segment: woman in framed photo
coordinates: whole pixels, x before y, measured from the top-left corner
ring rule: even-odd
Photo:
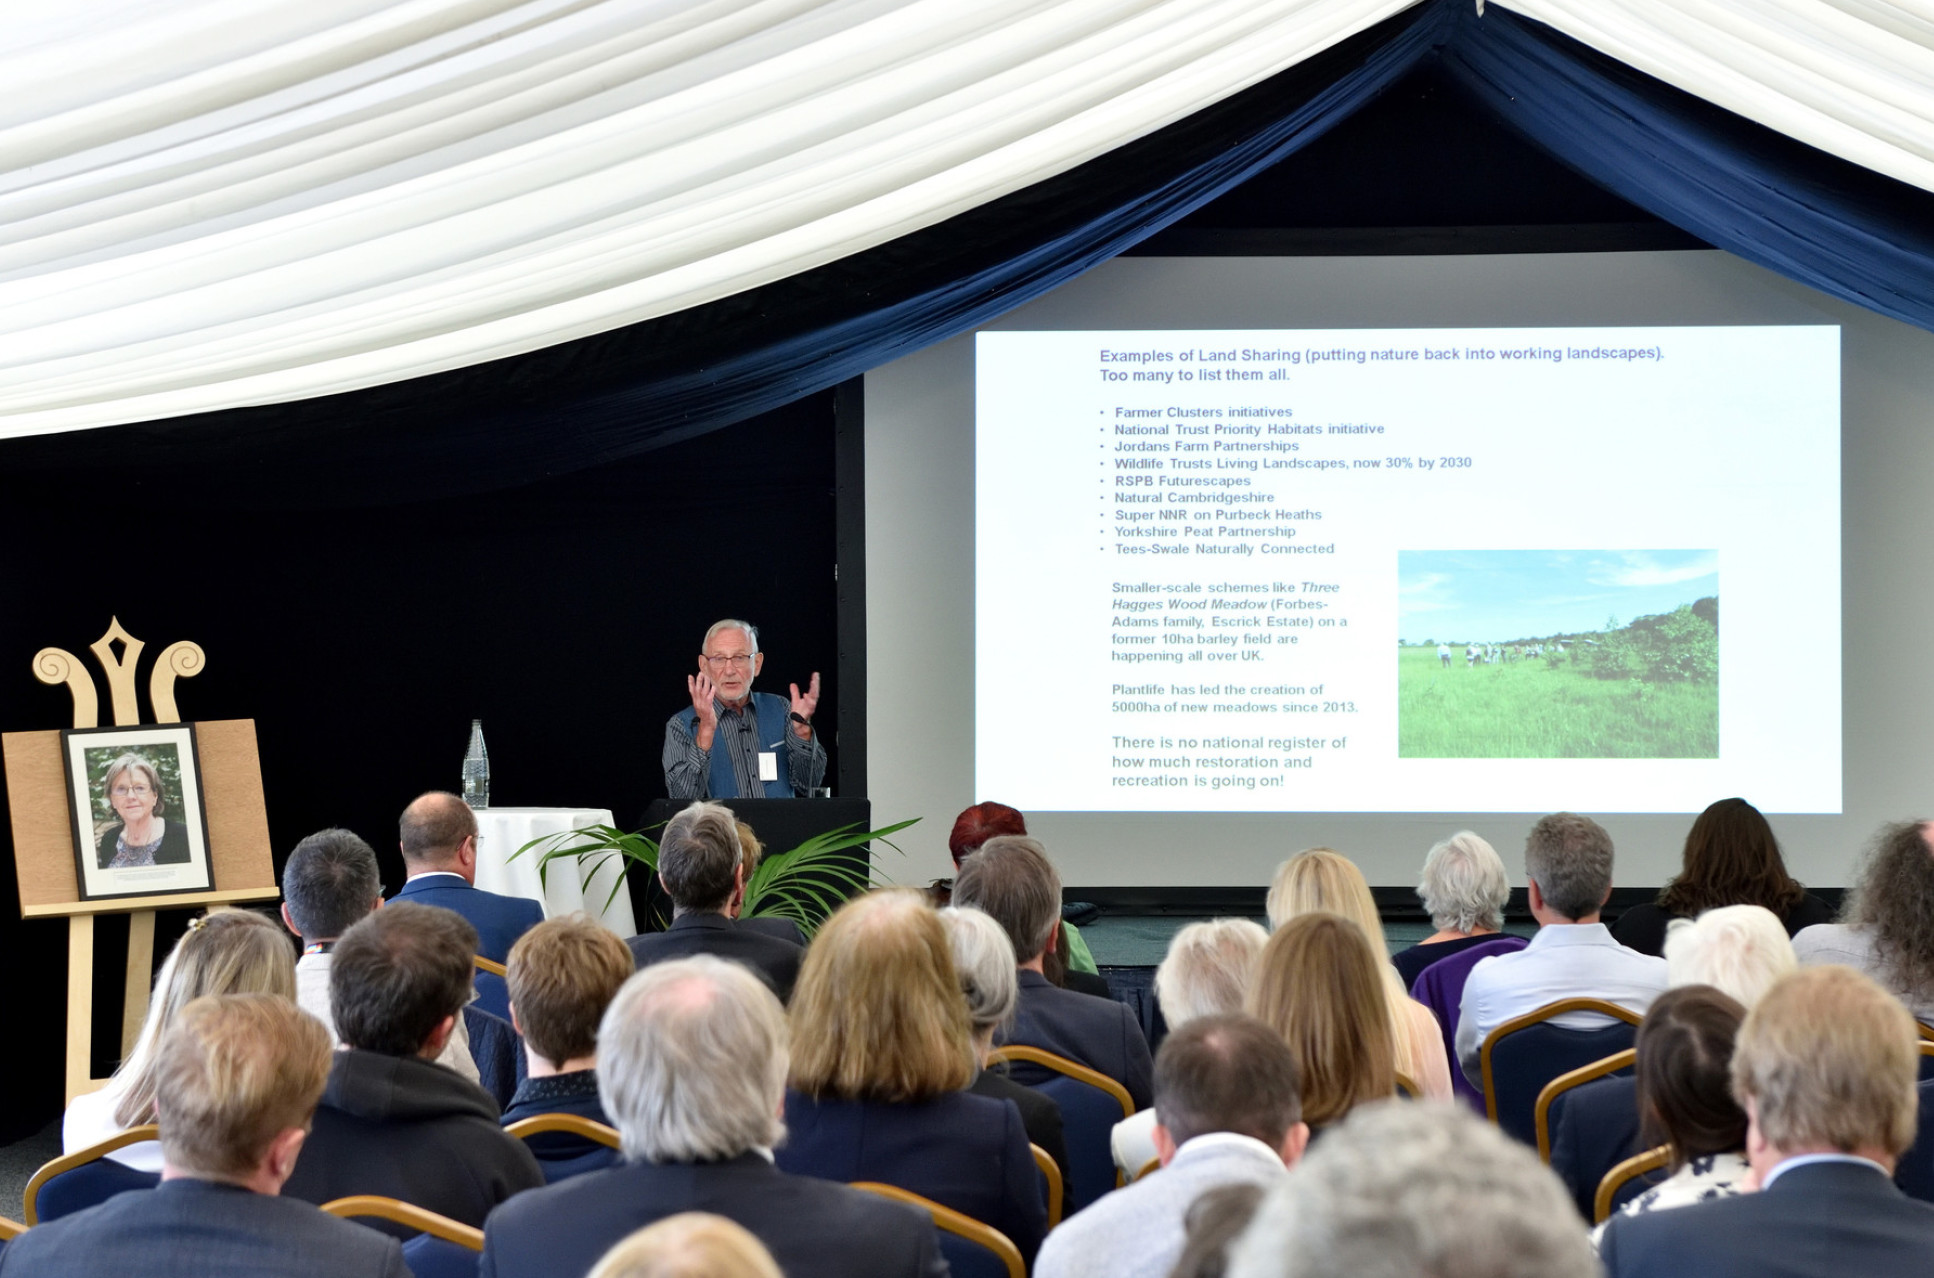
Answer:
[[[98,867],[104,870],[187,863],[191,855],[186,825],[167,817],[168,805],[158,769],[145,757],[135,753],[124,753],[110,762],[103,773],[102,789],[121,824],[102,833],[98,845]]]

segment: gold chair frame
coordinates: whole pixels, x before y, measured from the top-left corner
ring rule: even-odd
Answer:
[[[996,1255],[1007,1269],[1010,1278],[1026,1278],[1026,1267],[1020,1252],[1013,1242],[999,1231],[964,1214],[913,1192],[880,1182],[853,1182],[852,1187],[921,1208],[929,1213],[936,1228],[982,1246]]]

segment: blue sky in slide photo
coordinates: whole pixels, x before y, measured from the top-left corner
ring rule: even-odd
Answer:
[[[1553,634],[1598,630],[1613,616],[1622,626],[1638,616],[1665,612],[1718,592],[1718,552],[1708,550],[1496,550],[1400,551],[1398,556],[1399,632],[1402,642],[1504,642]]]

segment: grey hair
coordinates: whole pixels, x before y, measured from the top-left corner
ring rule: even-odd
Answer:
[[[600,1101],[620,1132],[622,1150],[627,1160],[672,1163],[718,1161],[779,1144],[785,1129],[779,1116],[790,1059],[785,1014],[774,993],[745,966],[703,955],[651,965],[630,977],[609,1005],[599,1027],[597,1082]]]
[[[1536,884],[1547,906],[1568,919],[1584,918],[1600,910],[1612,885],[1614,848],[1610,836],[1599,824],[1584,816],[1562,812],[1544,817],[1534,824],[1526,842],[1525,859],[1527,877]]]
[[[1017,963],[1011,941],[999,923],[978,908],[949,906],[937,912],[947,931],[958,978],[967,1002],[971,1023],[976,1034],[1008,1024],[1013,1017],[1018,1001]]]
[[[1770,910],[1758,905],[1732,905],[1705,911],[1695,920],[1675,919],[1669,924],[1663,950],[1668,966],[1668,988],[1705,984],[1723,992],[1749,1011],[1776,981],[1799,968],[1795,951],[1784,926]]]
[[[1269,936],[1260,925],[1247,918],[1220,918],[1188,925],[1177,932],[1154,976],[1155,997],[1171,1030],[1204,1015],[1240,1012],[1257,962]]]
[[[1491,844],[1476,833],[1465,830],[1435,844],[1425,857],[1417,892],[1433,924],[1439,930],[1466,933],[1501,930],[1503,922],[1503,908],[1509,896],[1510,887],[1503,862]]]
[[[716,635],[726,630],[739,630],[745,634],[752,654],[756,655],[759,651],[758,632],[756,627],[742,620],[727,618],[715,622],[707,630],[701,644],[701,652],[710,645]]]
[[[1388,1101],[1359,1106],[1324,1136],[1263,1201],[1250,1227],[1231,1248],[1228,1278],[1597,1278],[1602,1272],[1561,1181],[1526,1147],[1457,1106],[1428,1102]]]

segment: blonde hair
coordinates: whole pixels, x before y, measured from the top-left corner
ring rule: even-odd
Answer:
[[[763,1244],[745,1228],[723,1217],[703,1212],[683,1212],[664,1218],[627,1236],[604,1255],[586,1278],[783,1278],[781,1271]]]
[[[741,849],[741,857],[745,883],[749,885],[764,855],[764,845],[750,826],[742,820],[734,822]]]
[[[1742,1105],[1752,1102],[1759,1131],[1771,1146],[1784,1152],[1819,1145],[1849,1152],[1874,1145],[1897,1157],[1915,1141],[1918,1098],[1918,1031],[1906,1008],[1871,979],[1850,967],[1822,966],[1803,969],[1778,981],[1748,1014],[1738,1034],[1731,1064],[1732,1089]]]
[[[168,1164],[183,1171],[216,1180],[243,1180],[256,1170],[271,1142],[284,1130],[308,1127],[326,1084],[332,1055],[328,1030],[284,996],[248,993],[206,996],[192,1000],[178,1012],[160,1047],[153,1073],[159,1105],[160,1141]]]
[[[1266,944],[1243,1009],[1281,1034],[1298,1060],[1304,1121],[1319,1127],[1338,1120],[1360,1103],[1392,1096],[1395,1090],[1395,1053],[1380,968],[1387,965],[1353,921],[1333,913],[1308,913],[1287,922]]]
[[[123,1129],[152,1121],[156,1096],[155,1072],[162,1042],[185,1005],[207,994],[267,994],[295,1000],[294,945],[284,929],[250,910],[214,910],[191,921],[157,975],[146,1017],[133,1047],[107,1086],[119,1095],[114,1110],[114,1121]]]
[[[967,1003],[954,966],[948,933],[922,894],[912,888],[878,890],[847,902],[828,919],[807,951],[791,1002],[792,1050],[790,1086],[810,1096],[899,1102],[919,1100],[965,1087],[973,1079],[975,1064]]]
[[[1365,878],[1351,860],[1330,848],[1316,847],[1297,854],[1278,866],[1267,897],[1267,910],[1272,929],[1279,929],[1293,918],[1316,911],[1340,915],[1358,926],[1379,960],[1395,1069],[1416,1080],[1422,1073],[1407,1014],[1407,1005],[1412,1001],[1399,973],[1388,961],[1389,951],[1379,914]]]
[[[630,949],[612,932],[582,912],[543,921],[522,935],[509,951],[507,969],[508,994],[523,1038],[537,1056],[554,1065],[595,1053],[597,1026],[610,1002],[636,968]]]
[[[1239,1011],[1269,934],[1252,920],[1240,918],[1219,918],[1187,925],[1175,934],[1154,978],[1157,999],[1169,1028],[1174,1029],[1202,1015]]]

